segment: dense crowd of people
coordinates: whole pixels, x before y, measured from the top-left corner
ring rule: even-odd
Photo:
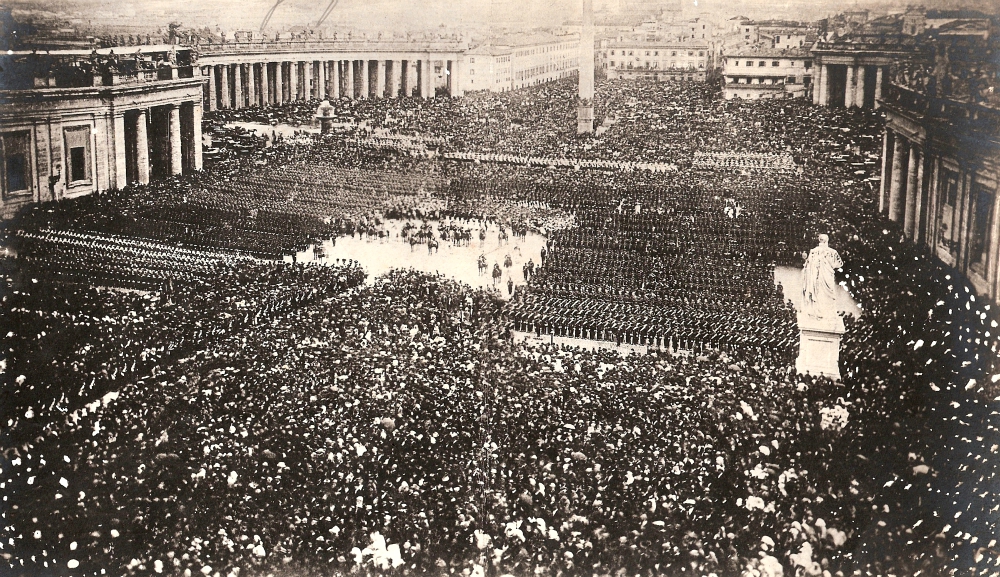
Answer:
[[[161,273],[151,277],[136,258],[136,267],[129,267],[118,261],[113,247],[95,243],[77,245],[72,260],[14,242],[20,254],[4,258],[5,351],[4,373],[16,376],[17,385],[4,388],[0,419],[9,425],[2,444],[6,449],[30,442],[42,430],[57,423],[60,418],[105,394],[137,379],[156,367],[198,350],[216,338],[271,319],[292,309],[363,283],[364,273],[354,264],[336,267],[279,264],[205,254],[195,257],[196,264],[171,261],[171,252],[147,253],[146,258],[156,262]]]
[[[893,83],[927,95],[933,98],[946,98],[996,107],[1000,104],[1000,68],[993,57],[999,46],[997,39],[988,35],[981,37],[973,35],[953,37],[942,35],[929,44],[934,53],[895,64],[892,70]]]
[[[10,321],[4,370],[18,385],[4,390],[3,484],[8,496],[2,549],[14,572],[237,575],[274,573],[516,574],[872,575],[995,572],[997,523],[997,311],[932,259],[901,241],[900,228],[877,217],[878,114],[784,101],[726,102],[708,87],[604,83],[601,114],[619,117],[600,138],[569,139],[561,127],[563,82],[503,95],[475,95],[466,100],[344,102],[375,122],[393,121],[400,133],[445,138],[454,150],[675,163],[671,174],[428,159],[356,145],[353,134],[324,136],[304,145],[247,139],[248,153],[222,157],[201,174],[29,210],[15,219],[4,264]],[[367,283],[357,262],[330,267],[273,262],[318,239],[375,232],[388,217],[493,221],[521,235],[527,226],[548,236],[544,256],[509,302],[438,276],[398,270]],[[865,312],[845,320],[840,383],[795,374],[795,313],[772,277],[775,265],[797,266],[819,232],[828,234],[846,262],[841,278]],[[655,345],[647,356],[535,344],[510,339],[512,330]],[[801,171],[691,166],[696,152],[789,155]],[[89,267],[103,288],[92,288],[77,271]],[[128,258],[142,265],[116,283]]]

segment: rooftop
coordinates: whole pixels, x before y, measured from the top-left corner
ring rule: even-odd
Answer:
[[[781,20],[759,20],[747,22],[748,25],[754,25],[760,27],[793,29],[810,28],[812,24],[797,21]]]
[[[491,39],[490,44],[497,46],[508,46],[518,48],[529,46],[534,46],[560,43],[570,41],[579,41],[579,35],[558,35],[547,33],[537,33],[517,33]]]
[[[989,18],[989,15],[977,10],[962,9],[954,10],[941,10],[933,9],[926,12],[926,19],[984,19]]]
[[[755,45],[751,46],[738,48],[732,53],[726,52],[724,56],[741,57],[767,57],[772,58],[776,57],[791,58],[802,58],[811,57],[811,52],[807,47],[777,48],[773,48],[767,45]]]
[[[614,40],[608,43],[608,48],[684,48],[707,49],[710,45],[705,42],[698,42],[684,41],[672,42],[664,40],[657,40],[633,39],[620,41]]]
[[[7,56],[17,56],[40,55],[70,58],[80,57],[87,58],[95,54],[102,56],[107,56],[114,54],[120,56],[127,55],[131,56],[140,53],[144,55],[168,53],[173,50],[177,52],[191,51],[190,47],[179,45],[159,44],[161,45],[144,45],[108,48],[86,49],[40,50],[16,50],[7,52]]]
[[[512,48],[508,46],[498,46],[490,44],[484,44],[470,48],[466,53],[467,55],[476,56],[480,55],[487,56],[497,56],[510,54],[512,52]]]

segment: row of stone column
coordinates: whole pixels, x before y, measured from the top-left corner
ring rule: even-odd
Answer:
[[[882,200],[880,208],[889,219],[903,224],[904,235],[912,240],[918,236],[919,223],[926,217],[924,203],[925,199],[921,192],[924,185],[924,154],[921,144],[900,134],[887,130],[883,142],[883,158],[885,162],[882,183]]]
[[[115,169],[115,187],[122,189],[131,183],[148,184],[151,178],[151,160],[158,161],[168,175],[178,175],[192,170],[199,171],[203,168],[202,139],[202,102],[183,104],[173,103],[154,109],[145,109],[117,111],[114,117]],[[161,137],[162,142],[159,146],[151,147],[150,128]],[[161,158],[151,159],[151,153],[154,149],[159,151]],[[154,125],[158,121],[161,125]]]
[[[1000,204],[993,190],[983,194],[976,166],[965,159],[950,157],[944,158],[934,149],[929,151],[920,137],[909,136],[887,127],[883,143],[883,169],[880,210],[892,220],[901,223],[906,238],[924,245],[952,266],[968,276],[972,273],[979,276],[982,290],[996,300],[1000,295]]]
[[[848,108],[856,107],[861,108],[865,107],[865,95],[868,82],[874,82],[875,94],[874,107],[878,107],[878,101],[881,97],[884,79],[884,66],[874,66],[874,75],[869,74],[869,66],[863,65],[842,65],[822,63],[818,67],[818,74],[814,82],[813,103],[819,105],[830,106],[832,97],[831,68],[835,66],[843,67],[846,73],[846,80],[844,88],[844,106]]]
[[[331,60],[242,63],[207,66],[202,75],[208,77],[207,109],[239,109],[251,106],[280,105],[289,102],[316,99],[392,98],[405,95],[415,95],[425,99],[434,96],[433,62],[428,59],[416,60]],[[447,87],[451,96],[459,95],[458,61],[446,60],[447,74]]]

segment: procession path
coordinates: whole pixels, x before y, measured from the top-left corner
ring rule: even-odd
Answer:
[[[389,220],[384,223],[390,237],[381,239],[357,236],[339,237],[335,242],[327,241],[322,248],[323,257],[319,260],[333,264],[339,259],[357,260],[369,275],[369,281],[393,269],[411,268],[429,273],[440,274],[475,287],[488,288],[493,286],[491,272],[495,264],[499,264],[504,274],[498,289],[504,299],[509,298],[507,280],[512,279],[515,287],[526,284],[521,267],[531,259],[537,267],[541,262],[540,253],[547,239],[543,236],[529,231],[524,240],[516,239],[511,235],[505,244],[498,240],[499,227],[495,224],[489,224],[485,241],[479,241],[479,222],[454,221],[457,225],[473,230],[473,239],[469,246],[454,246],[451,241],[439,241],[439,250],[429,254],[426,243],[412,246],[400,235],[406,220]],[[483,275],[479,274],[477,260],[480,254],[486,255],[488,269]],[[308,250],[296,256],[298,260],[307,262],[314,259],[314,251]],[[508,253],[514,265],[508,269],[503,266]],[[438,221],[431,221],[437,237]],[[409,221],[419,228],[422,221]]]

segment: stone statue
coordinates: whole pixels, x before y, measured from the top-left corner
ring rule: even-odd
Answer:
[[[803,312],[817,319],[836,317],[835,303],[837,286],[834,271],[844,265],[838,252],[828,246],[829,238],[825,233],[818,236],[819,245],[811,250],[805,262],[803,270]]]

